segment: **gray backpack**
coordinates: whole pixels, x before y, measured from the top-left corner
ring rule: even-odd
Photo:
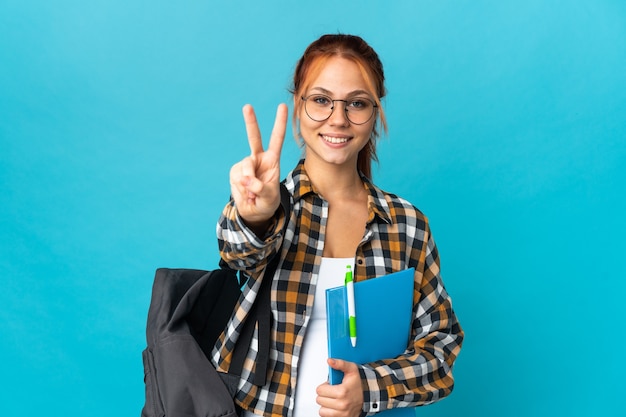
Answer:
[[[142,353],[144,369],[145,401],[140,417],[237,417],[240,411],[233,400],[247,353],[255,328],[258,327],[259,344],[256,368],[253,383],[260,386],[265,385],[269,358],[271,331],[271,282],[280,257],[275,255],[268,264],[255,303],[245,320],[242,332],[236,344],[228,373],[217,372],[208,358],[218,338],[230,320],[241,294],[241,284],[236,272],[220,261],[220,268],[213,271],[160,268],[156,270],[147,322],[147,347]],[[281,185],[281,204],[285,213],[290,214],[290,196],[285,187]]]

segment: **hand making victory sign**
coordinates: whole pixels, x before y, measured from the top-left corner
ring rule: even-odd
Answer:
[[[280,104],[277,109],[275,121],[267,150],[264,150],[260,131],[255,113],[251,105],[244,105],[243,113],[251,154],[233,166],[230,172],[231,193],[240,216],[254,231],[262,230],[269,220],[275,213],[280,203],[280,156],[286,130],[288,111],[286,104]]]

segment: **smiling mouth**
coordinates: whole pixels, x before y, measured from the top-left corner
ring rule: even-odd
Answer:
[[[323,135],[321,135],[324,141],[334,144],[340,144],[348,142],[349,138],[345,137],[338,137]]]

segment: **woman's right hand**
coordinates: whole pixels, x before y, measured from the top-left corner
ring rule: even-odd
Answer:
[[[268,148],[264,150],[258,123],[252,105],[244,105],[243,113],[251,154],[231,167],[230,176],[231,194],[239,214],[246,224],[254,230],[261,230],[274,215],[280,204],[280,156],[286,130],[288,111],[286,104],[279,104],[277,111],[274,126],[272,131]]]

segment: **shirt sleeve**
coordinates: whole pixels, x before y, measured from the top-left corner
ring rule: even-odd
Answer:
[[[258,294],[261,283],[260,279],[271,257],[278,249],[282,242],[282,226],[285,222],[285,213],[279,209],[265,236],[261,238],[245,225],[238,213],[234,201],[230,200],[224,209],[217,223],[216,230],[221,257],[230,268],[241,271],[245,277],[242,283],[242,294],[237,307],[226,328],[217,341],[212,351],[211,360],[216,369],[222,372],[228,371],[232,357],[232,353],[241,331],[246,317],[250,311]]]
[[[451,300],[440,277],[439,255],[434,241],[427,228],[428,235],[421,256],[421,268],[417,269],[415,279],[418,284],[414,297],[417,301],[413,310],[414,316],[412,324],[412,343],[404,354],[396,358],[379,361],[359,366],[364,392],[364,403],[363,410],[366,415],[373,415],[378,412],[397,407],[426,405],[445,397],[452,391],[454,383],[452,372],[453,364],[461,348],[464,335],[453,310]]]
[[[276,215],[272,218],[270,227],[264,236],[259,237],[246,225],[240,216],[233,200],[230,200],[224,209],[218,221],[216,231],[221,258],[234,270],[242,270],[251,275],[255,275],[264,269],[271,254],[275,253],[281,245],[283,235],[277,231],[281,231],[286,220],[283,210],[277,210]]]

